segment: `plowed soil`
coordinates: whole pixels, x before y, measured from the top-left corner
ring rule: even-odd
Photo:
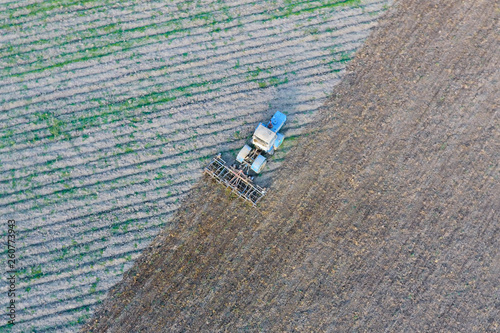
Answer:
[[[500,93],[499,3],[494,1],[425,1],[409,0],[396,3],[353,60],[342,83],[335,88],[316,125],[317,132],[301,139],[296,149],[288,154],[267,196],[256,209],[231,196],[220,186],[205,179],[192,191],[174,219],[177,227],[161,233],[114,289],[84,330],[95,332],[212,332],[216,331],[333,332],[483,332],[500,330],[500,192],[499,177],[500,139],[498,107]]]

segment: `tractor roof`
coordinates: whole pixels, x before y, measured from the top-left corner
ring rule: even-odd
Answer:
[[[273,143],[273,141],[276,137],[276,133],[275,133],[261,123],[260,123],[256,129],[254,133],[254,137],[256,137],[262,141],[263,141],[268,145]]]

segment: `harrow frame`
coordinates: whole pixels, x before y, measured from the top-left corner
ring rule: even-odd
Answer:
[[[222,158],[220,153],[204,168],[204,173],[209,175],[218,182],[231,189],[231,191],[240,197],[249,202],[255,207],[265,194],[266,193],[266,189],[258,185],[254,184],[252,178],[244,173],[244,170],[239,169],[234,166],[228,166],[226,162]]]

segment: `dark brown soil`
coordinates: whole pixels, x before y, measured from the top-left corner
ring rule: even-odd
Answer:
[[[500,147],[499,104],[500,90],[499,3],[495,1],[467,0],[426,1],[408,0],[395,3],[352,63],[345,80],[335,88],[332,97],[323,110],[323,121],[318,123],[318,133],[304,138],[288,156],[269,193],[257,209],[229,196],[221,186],[206,180],[195,188],[175,218],[177,230],[159,236],[114,289],[84,330],[95,332],[203,332],[226,331],[323,332],[492,332],[500,330]]]

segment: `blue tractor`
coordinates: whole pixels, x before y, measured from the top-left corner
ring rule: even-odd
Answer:
[[[267,124],[259,123],[252,137],[251,143],[246,145],[242,148],[237,156],[236,161],[240,163],[243,169],[248,168],[257,174],[260,173],[266,164],[268,155],[273,155],[275,150],[283,143],[284,135],[278,132],[283,126],[286,120],[286,115],[278,111],[277,111]]]
[[[249,201],[255,206],[258,201],[262,198],[266,191],[265,189],[253,183],[253,176],[260,173],[266,164],[268,157],[274,154],[275,150],[282,144],[284,137],[279,131],[283,126],[286,121],[286,115],[278,111],[273,116],[269,122],[265,123],[259,123],[255,130],[251,141],[241,149],[236,158],[236,162],[229,167],[222,158],[220,154],[215,157],[205,169],[204,172],[231,189],[235,193],[239,196]]]

